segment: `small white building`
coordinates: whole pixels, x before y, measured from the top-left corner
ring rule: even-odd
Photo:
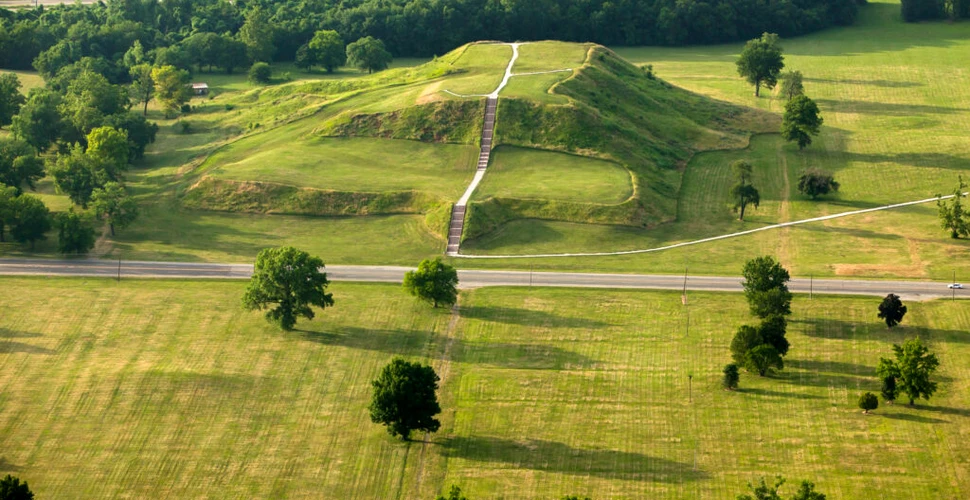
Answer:
[[[190,83],[192,90],[195,95],[207,95],[209,92],[209,86],[205,83]]]

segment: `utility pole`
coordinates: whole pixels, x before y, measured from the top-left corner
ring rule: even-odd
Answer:
[[[121,275],[121,259],[118,260],[117,277],[117,281],[119,281],[120,283]]]
[[[689,373],[688,375],[689,383],[689,402],[692,402],[692,374]]]
[[[813,300],[813,274],[814,273],[810,274],[810,300]]]
[[[682,295],[683,294],[685,306],[687,303],[687,288],[688,272],[688,268],[689,267],[685,266],[685,271],[683,289]]]
[[[533,286],[533,270],[534,264],[530,264],[529,284],[530,288]]]
[[[955,294],[956,288],[952,285],[956,283],[955,272],[955,268],[953,271],[953,278],[951,282],[951,301],[955,301]]]

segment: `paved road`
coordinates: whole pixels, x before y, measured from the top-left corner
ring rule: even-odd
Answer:
[[[237,264],[157,262],[89,260],[0,259],[0,275],[82,276],[114,278],[154,278],[237,279],[247,279],[252,272],[252,265]],[[684,286],[684,276],[671,275],[598,274],[549,272],[465,270],[458,273],[462,287],[469,288],[488,286],[542,286],[681,290]],[[910,299],[925,299],[949,297],[970,298],[970,290],[958,290],[952,293],[943,282],[909,281],[884,281],[811,279],[794,279],[789,286],[794,293],[871,295],[882,296],[891,292]],[[333,281],[401,282],[405,272],[411,268],[392,266],[335,266],[327,266],[328,277]],[[741,290],[740,277],[688,276],[687,290],[737,292]]]

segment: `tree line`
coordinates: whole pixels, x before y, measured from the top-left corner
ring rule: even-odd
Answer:
[[[14,11],[0,10],[0,68],[30,69],[36,56],[60,44],[59,55],[75,51],[111,59],[138,39],[148,51],[171,47],[194,35],[206,33],[223,38],[221,49],[227,63],[234,63],[247,56],[254,60],[295,60],[298,49],[310,41],[318,30],[334,30],[350,41],[370,36],[385,41],[393,54],[400,56],[428,56],[444,53],[464,43],[481,39],[524,40],[554,39],[620,45],[674,45],[718,43],[748,39],[767,30],[791,37],[832,26],[853,24],[858,12],[857,0],[620,0],[325,0],[248,0],[109,0],[104,3],[33,8]],[[230,40],[242,41],[246,48]]]

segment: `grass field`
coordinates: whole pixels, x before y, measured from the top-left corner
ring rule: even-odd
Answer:
[[[792,346],[784,371],[766,379],[743,374],[739,392],[724,392],[718,385],[732,331],[749,320],[741,295],[690,294],[690,333],[679,293],[536,289],[483,289],[463,292],[457,314],[416,303],[395,285],[332,284],[336,305],[292,333],[281,333],[238,305],[245,283],[2,278],[0,285],[16,292],[0,298],[0,471],[27,479],[39,497],[308,497],[323,491],[340,498],[430,498],[456,483],[472,498],[557,498],[567,494],[620,498],[732,498],[757,476],[781,474],[794,481],[808,478],[832,499],[868,498],[891,490],[900,499],[961,499],[970,494],[970,406],[968,366],[970,315],[961,302],[912,303],[902,328],[890,332],[877,322],[874,298],[796,298],[789,336]],[[409,445],[393,439],[366,417],[369,382],[394,355],[431,362],[442,377],[442,430]],[[873,373],[878,357],[890,355],[890,344],[918,334],[941,359],[939,394],[913,409],[897,404],[864,417],[855,406],[859,393],[879,389]]]
[[[621,166],[602,160],[548,151],[502,146],[495,149],[486,177],[475,193],[475,199],[483,199],[493,196],[511,198],[529,198],[610,204],[622,202],[632,195],[632,186],[629,172]]]

